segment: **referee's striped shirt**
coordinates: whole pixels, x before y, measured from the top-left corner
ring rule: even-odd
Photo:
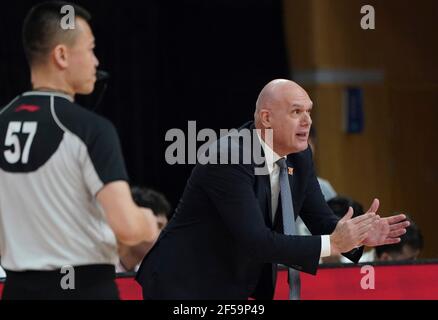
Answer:
[[[116,264],[118,260],[116,238],[95,198],[98,191],[107,183],[119,180],[128,180],[118,137],[114,127],[110,122],[74,103],[69,96],[58,93],[34,91],[25,93],[18,97],[0,111],[0,252],[2,267],[12,271],[39,270],[56,270],[68,265]]]

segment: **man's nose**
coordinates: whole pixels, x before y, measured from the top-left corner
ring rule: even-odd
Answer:
[[[302,125],[309,126],[313,123],[312,122],[311,115],[309,113],[305,112],[303,114],[302,122],[301,120]]]

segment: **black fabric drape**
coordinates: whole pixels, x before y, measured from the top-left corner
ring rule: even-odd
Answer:
[[[257,96],[264,84],[275,78],[289,78],[289,73],[282,20],[282,4],[280,0],[251,1],[247,0],[218,0],[164,1],[160,0],[132,1],[86,0],[74,2],[82,5],[91,12],[93,29],[96,39],[96,54],[100,62],[100,68],[108,71],[111,75],[106,93],[97,112],[107,117],[116,125],[121,139],[126,162],[132,183],[149,186],[164,192],[175,206],[181,195],[193,165],[168,165],[165,160],[165,151],[170,142],[165,142],[165,133],[172,128],[180,128],[187,133],[187,120],[196,120],[198,130],[204,128],[236,128],[252,117]],[[0,106],[4,105],[17,94],[29,88],[29,73],[21,45],[21,28],[24,17],[29,8],[39,1],[22,0],[5,4],[0,13]],[[84,104],[91,105],[96,99],[92,97],[78,99]]]

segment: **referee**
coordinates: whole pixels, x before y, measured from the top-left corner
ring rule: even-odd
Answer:
[[[7,275],[2,299],[118,299],[118,291],[115,282],[115,265],[118,261],[117,242],[127,245],[134,245],[144,241],[153,242],[158,234],[157,222],[151,210],[139,207],[133,202],[130,192],[127,175],[117,133],[110,122],[76,104],[74,98],[76,94],[90,94],[94,88],[98,61],[94,54],[94,38],[88,22],[91,17],[86,10],[74,4],[59,2],[48,2],[32,7],[23,24],[23,45],[30,67],[33,90],[20,95],[0,111],[0,251],[1,261]],[[66,5],[74,9],[74,28],[70,29],[62,26]]]

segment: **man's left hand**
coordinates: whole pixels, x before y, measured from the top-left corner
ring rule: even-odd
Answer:
[[[372,227],[362,244],[368,246],[373,247],[382,245],[393,244],[400,242],[400,236],[406,233],[406,227],[408,227],[410,223],[406,220],[406,216],[403,214],[399,214],[397,215],[384,218],[381,218],[374,222]],[[375,198],[370,208],[367,212],[373,212],[377,213],[379,205],[379,200]]]

